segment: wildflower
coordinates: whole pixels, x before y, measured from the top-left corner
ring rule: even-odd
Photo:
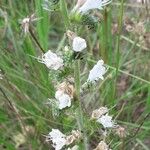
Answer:
[[[103,115],[96,121],[102,124],[104,128],[113,128],[114,127],[114,123],[112,119],[112,117],[107,114],[105,115]]]
[[[108,108],[106,107],[100,107],[100,108],[93,111],[92,114],[91,118],[94,119],[98,119],[103,115],[107,113],[108,113]]]
[[[84,4],[79,8],[79,12],[83,13],[83,14],[89,11],[89,10],[96,9],[101,9],[99,10],[104,9],[102,7],[107,5],[112,2],[110,1],[112,0],[86,0]]]
[[[74,51],[76,52],[80,52],[86,48],[87,46],[85,39],[82,38],[77,36],[77,38],[76,36],[73,40],[73,42],[72,46]]]
[[[71,99],[73,99],[75,91],[73,85],[68,82],[64,82],[60,84],[59,84],[57,88],[57,90],[55,94],[55,98],[57,99],[58,103],[58,107],[59,109],[63,109],[67,107],[70,107],[71,105]]]
[[[81,136],[81,131],[80,133],[77,129],[76,132],[74,129],[71,134],[72,135],[67,136],[62,133],[57,129],[52,129],[52,131],[46,136],[46,140],[47,142],[52,141],[53,145],[53,146],[55,149],[56,150],[61,150],[65,145],[69,145],[73,143],[74,141],[79,139]],[[78,146],[74,146],[74,147],[70,149],[69,147],[68,150],[77,150],[78,148]]]
[[[73,12],[74,12],[80,8],[86,1],[87,0],[78,0],[75,6],[72,11]]]
[[[73,32],[68,30],[67,33],[68,38],[70,39],[72,43],[72,47],[73,51],[77,52],[81,52],[82,51],[87,47],[87,43],[86,43],[85,39],[82,38],[78,36]]]
[[[59,109],[63,109],[67,107],[70,107],[71,105],[71,98],[67,93],[66,95],[63,91],[60,90],[56,91],[55,96],[55,97],[58,101],[58,107]]]
[[[79,146],[76,145],[71,148],[66,149],[68,150],[79,150]]]
[[[52,129],[52,130],[48,135],[47,137],[46,135],[46,140],[47,142],[52,141],[53,145],[52,145],[55,149],[56,150],[61,150],[66,144],[66,138],[65,140],[66,137],[67,136],[62,133],[57,129]]]
[[[66,139],[66,145],[70,145],[71,144],[75,141],[81,138],[82,135],[80,131],[76,130],[72,130],[72,131],[71,135],[67,136]]]
[[[57,89],[64,92],[64,93],[68,94],[71,98],[72,99],[74,95],[75,91],[73,84],[71,82],[73,81],[65,81],[67,82],[63,82],[57,86]],[[67,80],[74,80],[70,78],[70,79]]]
[[[21,22],[22,29],[23,29],[25,34],[27,34],[29,31],[30,23],[35,21],[39,19],[40,18],[35,18],[35,14],[33,14],[29,17],[24,18]]]
[[[61,68],[62,66],[63,68],[63,60],[54,53],[49,50],[49,51],[45,53],[42,57],[42,60],[40,62],[45,64],[49,69],[57,70]]]
[[[126,132],[124,127],[118,126],[114,129],[114,130],[116,134],[117,135],[121,138],[125,138],[126,136]]]
[[[97,63],[92,69],[89,74],[88,80],[86,81],[90,82],[94,82],[98,80],[98,79],[102,79],[103,80],[104,79],[103,75],[105,74],[107,70],[105,66],[104,65],[104,61],[103,60],[99,60]]]
[[[109,150],[109,148],[107,144],[103,141],[102,140],[94,150]]]

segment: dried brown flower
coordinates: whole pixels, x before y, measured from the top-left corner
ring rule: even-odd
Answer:
[[[79,140],[82,136],[81,132],[77,130],[72,130],[72,131],[71,135],[67,136],[66,139],[66,145],[70,145],[71,144],[75,141]]]
[[[107,113],[108,113],[108,108],[106,107],[100,107],[100,108],[93,111],[91,117],[91,119],[97,119],[101,117],[103,115]]]
[[[109,148],[107,144],[103,141],[102,140],[94,150],[109,150]]]
[[[116,135],[117,135],[121,138],[125,138],[126,136],[126,131],[124,127],[120,126],[118,126],[118,127],[114,129]]]
[[[73,85],[68,82],[64,82],[60,84],[59,84],[57,88],[57,90],[64,91],[62,92],[68,94],[72,99],[74,96],[75,90]]]

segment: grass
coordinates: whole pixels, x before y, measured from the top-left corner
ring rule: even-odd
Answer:
[[[70,12],[74,5],[75,1],[73,3],[68,0],[60,0],[58,6],[58,10],[49,12],[42,9],[41,5],[44,0],[29,1],[17,0],[13,1],[9,0],[0,2],[0,67],[3,78],[0,82],[0,149],[5,149],[9,150],[22,149],[41,150],[52,149],[51,144],[45,142],[45,136],[50,132],[52,128],[57,128],[65,133],[69,133],[72,129],[76,129],[80,126],[87,136],[83,141],[77,143],[83,150],[86,142],[90,145],[90,149],[94,149],[101,140],[99,135],[100,131],[100,126],[89,119],[91,112],[95,109],[101,106],[107,106],[117,122],[126,128],[127,136],[123,142],[115,135],[111,134],[107,139],[107,142],[113,150],[125,149],[142,150],[148,150],[150,146],[149,131],[150,133],[150,119],[144,117],[149,114],[150,102],[150,63],[149,59],[150,55],[150,48],[146,45],[140,43],[139,36],[135,33],[126,31],[125,23],[127,15],[131,22],[131,18],[139,22],[144,20],[146,33],[150,32],[149,26],[150,24],[149,19],[147,19],[147,12],[144,5],[136,5],[127,1],[113,1],[113,3],[101,12],[104,17],[97,29],[89,29],[87,25],[72,23],[69,19]],[[37,57],[42,55],[41,50],[31,35],[24,36],[20,27],[19,20],[24,18],[34,13],[40,19],[32,25],[32,30],[39,43],[45,52],[49,49],[59,52],[63,51],[65,45],[69,43],[64,33],[69,29],[77,31],[78,35],[85,38],[88,42],[88,49],[84,59],[79,62],[75,62],[75,66],[71,70],[71,76],[73,76],[75,70],[75,82],[78,100],[70,109],[66,109],[61,112],[46,104],[49,97],[54,99],[55,89],[54,84],[55,78],[55,74],[31,56]],[[109,69],[104,80],[84,94],[80,96],[79,91],[80,84],[82,85],[87,78],[88,72],[92,67],[100,58],[104,59]],[[15,139],[19,132],[25,136],[25,142],[17,147],[17,143]],[[67,70],[59,79],[60,83],[69,71]],[[116,23],[118,26],[117,31],[112,34]],[[59,117],[54,115],[54,111],[59,112]],[[120,146],[125,143],[123,148]],[[80,71],[82,76],[79,76]]]

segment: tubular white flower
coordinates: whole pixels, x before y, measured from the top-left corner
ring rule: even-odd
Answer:
[[[54,53],[49,50],[49,51],[45,53],[42,57],[41,63],[43,63],[50,69],[57,70],[61,68],[62,66],[63,68],[63,60]]]
[[[107,5],[112,1],[110,0],[86,0],[86,2],[79,8],[79,12],[84,13],[88,12],[89,10],[96,9],[101,9],[99,10],[104,9],[102,7]]]
[[[73,12],[74,12],[80,8],[86,1],[87,0],[78,0],[75,6],[72,11]]]
[[[58,103],[58,108],[61,110],[67,107],[70,107],[71,105],[71,97],[67,94],[62,91],[63,90],[58,90],[57,92],[56,90],[55,97],[57,99]]]
[[[80,52],[84,50],[87,46],[85,39],[82,38],[78,36],[74,38],[73,41],[72,45],[73,49],[73,51],[78,52]]]
[[[92,69],[89,74],[89,76],[87,81],[90,82],[94,82],[98,80],[98,79],[102,79],[103,81],[104,77],[103,76],[107,71],[106,67],[104,65],[104,61],[103,60],[99,60],[97,63]]]
[[[104,128],[113,128],[115,125],[112,119],[112,117],[107,114],[105,115],[104,115],[97,120],[97,122],[101,123],[102,124]]]
[[[52,129],[52,130],[48,135],[46,138],[46,141],[52,141],[53,145],[53,146],[55,149],[56,150],[61,150],[63,147],[64,146],[66,145],[66,138],[65,140],[66,136],[57,129]]]

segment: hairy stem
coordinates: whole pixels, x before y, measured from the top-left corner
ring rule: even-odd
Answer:
[[[83,114],[82,103],[80,97],[80,86],[81,88],[80,83],[80,60],[75,60],[74,65],[74,71],[75,83],[76,97],[78,101],[79,107],[79,115],[80,123],[80,127],[79,127],[81,131],[83,131],[84,146],[85,150],[88,150],[87,138],[86,133],[84,126]]]

